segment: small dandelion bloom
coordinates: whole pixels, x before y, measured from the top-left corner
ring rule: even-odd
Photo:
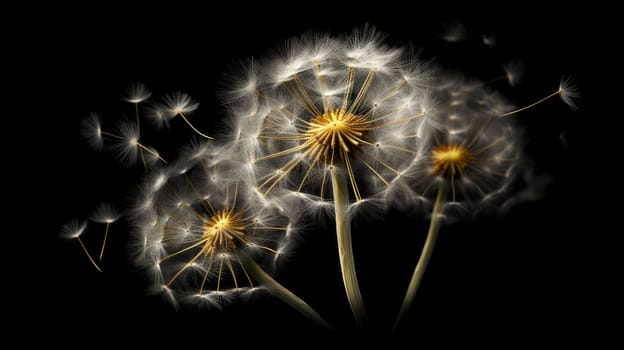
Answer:
[[[497,44],[497,38],[495,35],[491,34],[483,34],[481,37],[483,44],[487,46],[488,47],[495,47]]]
[[[159,172],[147,181],[143,193],[149,198],[138,201],[136,222],[140,264],[148,267],[157,273],[155,281],[158,290],[165,291],[178,302],[199,302],[207,305],[220,306],[239,293],[254,287],[258,284],[250,270],[257,260],[267,255],[276,255],[280,241],[288,230],[290,219],[278,208],[265,201],[258,200],[256,193],[244,183],[226,175],[234,165],[226,160],[232,156],[225,152],[212,152],[206,148],[202,148],[201,154],[197,156],[198,147],[192,147],[183,158],[164,172]]]
[[[420,144],[419,157],[410,171],[407,181],[411,181],[415,192],[427,196],[437,192],[440,185],[446,185],[449,202],[476,209],[485,204],[492,204],[495,199],[505,199],[519,171],[523,160],[522,139],[518,128],[510,118],[501,117],[501,110],[510,108],[508,103],[499,95],[473,84],[464,85],[453,83],[435,91],[440,101],[440,119],[446,127],[435,132],[428,142]]]

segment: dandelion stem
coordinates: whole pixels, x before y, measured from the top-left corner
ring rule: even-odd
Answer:
[[[197,133],[203,137],[209,139],[213,139],[213,137],[208,136],[204,134],[195,128],[190,122],[184,115],[183,113],[178,113],[189,126]]]
[[[502,114],[503,117],[518,113],[531,108],[545,101],[562,93],[563,91],[561,88],[560,89],[541,99],[528,105],[518,109]]]
[[[445,184],[441,184],[438,189],[436,198],[432,212],[431,220],[427,236],[419,259],[415,268],[405,296],[400,311],[395,321],[394,328],[395,332],[401,321],[410,307],[423,278],[424,273],[431,258],[435,244],[437,239],[441,221],[442,205],[443,201],[446,196],[446,189]]]
[[[356,322],[360,327],[364,325],[366,318],[366,312],[359,286],[355,269],[354,259],[351,235],[350,219],[345,216],[348,204],[348,189],[345,177],[335,165],[331,171],[332,186],[333,192],[337,240],[341,271],[347,297],[354,317]]]
[[[101,268],[100,268],[89,253],[86,247],[80,237],[77,237],[77,239],[81,246],[83,250],[94,267],[100,272],[102,272]]]
[[[137,129],[137,134],[141,135],[140,134],[141,127],[140,126],[140,121],[139,114],[138,103],[134,103],[135,110],[135,114]],[[143,151],[143,149],[139,148],[140,157],[145,168],[147,169],[147,165]]]
[[[274,279],[252,260],[249,259],[245,261],[245,265],[250,273],[252,274],[257,281],[264,285],[277,297],[310,320],[326,328],[331,328],[325,319],[303,300],[286,288]]]
[[[99,261],[101,261],[104,253],[105,247],[107,240],[109,230],[110,226],[110,222],[107,222],[106,225],[104,236],[102,244],[101,251],[100,249]]]

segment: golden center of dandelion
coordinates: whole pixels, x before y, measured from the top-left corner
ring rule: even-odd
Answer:
[[[472,162],[473,158],[470,152],[462,145],[442,145],[434,148],[432,152],[433,172],[439,175],[448,176],[448,175],[453,176],[458,173],[460,173]]]
[[[370,129],[370,122],[365,118],[346,111],[343,109],[334,109],[311,119],[307,130],[305,133],[309,147],[309,151],[304,154],[313,159],[321,158],[326,162],[333,162],[334,152],[338,145],[345,157],[354,148],[366,142],[363,138],[364,134]]]
[[[204,222],[203,227],[203,240],[205,241],[203,249],[204,253],[208,254],[212,254],[216,252],[222,252],[236,249],[245,239],[246,220],[238,213],[228,210],[221,210],[209,219]]]

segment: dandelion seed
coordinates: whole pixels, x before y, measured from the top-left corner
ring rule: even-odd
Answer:
[[[111,205],[107,203],[101,203],[96,209],[92,216],[92,220],[96,222],[104,223],[106,225],[98,261],[102,260],[106,245],[110,228],[110,224],[118,220],[120,216],[119,212]]]
[[[558,90],[546,96],[535,102],[521,108],[510,111],[501,115],[503,116],[507,116],[515,114],[532,108],[558,95],[561,96],[562,100],[570,107],[574,110],[578,110],[577,101],[580,97],[580,93],[578,88],[575,84],[575,79],[571,76],[564,76],[561,80]]]
[[[62,238],[71,239],[76,239],[79,243],[82,249],[93,266],[100,272],[102,271],[89,252],[81,238],[81,236],[87,228],[87,221],[80,221],[77,219],[73,219],[68,222],[62,226],[60,234]]]
[[[190,122],[185,115],[194,111],[199,107],[199,103],[194,101],[190,96],[184,93],[180,92],[175,92],[164,97],[164,102],[167,108],[166,110],[168,114],[169,118],[173,118],[179,115],[187,124],[190,127],[198,134],[203,137],[208,139],[212,139],[212,137],[206,135],[201,132],[194,127]]]

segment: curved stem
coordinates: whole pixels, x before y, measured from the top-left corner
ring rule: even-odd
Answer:
[[[208,136],[201,132],[192,125],[189,120],[185,117],[183,113],[178,113],[182,118],[196,133],[205,138],[209,139],[213,139],[213,137]]]
[[[248,270],[256,280],[267,287],[273,294],[307,318],[321,326],[328,328],[330,327],[326,320],[303,300],[279,283],[268,274],[259,266],[253,260],[249,259],[244,262],[244,263]]]
[[[354,318],[358,326],[363,326],[366,319],[366,312],[358,282],[355,268],[351,234],[351,230],[350,219],[345,215],[348,207],[348,189],[345,176],[341,176],[337,167],[335,166],[331,171],[336,227],[337,240],[341,271],[346,293]]]
[[[110,226],[110,222],[107,222],[102,244],[99,257],[99,261],[101,261],[102,260],[106,244]]]
[[[563,91],[561,88],[560,89],[541,99],[528,105],[518,109],[507,112],[501,115],[503,117],[518,113],[531,108],[549,99],[562,93]]]
[[[76,237],[80,245],[87,256],[89,260],[96,269],[100,272],[102,272],[102,270],[97,264],[91,255],[88,251],[81,238],[79,236],[77,237]]]
[[[445,184],[441,184],[438,189],[437,195],[435,201],[431,216],[431,220],[427,236],[420,256],[412,276],[400,310],[395,322],[393,330],[396,330],[401,321],[410,307],[423,278],[424,273],[431,258],[435,244],[437,239],[441,221],[442,205],[443,201],[446,196],[446,188]]]

